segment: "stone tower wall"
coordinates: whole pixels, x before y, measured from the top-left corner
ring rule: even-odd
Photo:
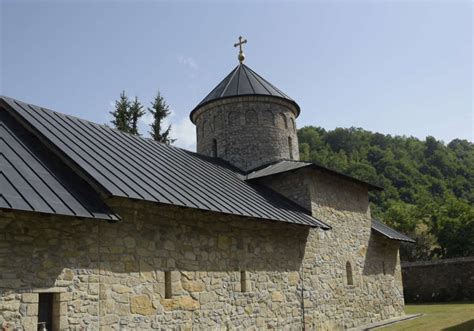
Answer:
[[[218,100],[199,109],[193,117],[197,130],[197,152],[204,155],[220,157],[237,167],[246,171],[271,162],[284,159],[299,160],[298,141],[296,130],[296,110],[293,104],[276,98],[257,96],[240,97]],[[215,154],[217,146],[217,155]]]

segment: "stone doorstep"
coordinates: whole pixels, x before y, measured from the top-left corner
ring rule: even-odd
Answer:
[[[397,317],[377,322],[353,328],[348,329],[348,331],[365,331],[378,329],[389,325],[417,318],[424,315],[425,314],[418,313],[420,314],[410,314]]]

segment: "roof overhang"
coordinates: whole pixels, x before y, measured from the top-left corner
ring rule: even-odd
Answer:
[[[371,227],[373,231],[391,240],[392,240],[411,243],[415,243],[415,240],[412,239],[404,234],[397,231],[383,223],[374,219],[372,219],[372,225]]]
[[[252,180],[275,175],[283,173],[295,171],[304,168],[308,168],[322,171],[345,179],[353,182],[359,184],[367,186],[369,191],[383,191],[382,187],[367,181],[361,180],[356,178],[331,169],[312,162],[289,160],[281,160],[262,166],[250,171],[247,175],[246,180]]]

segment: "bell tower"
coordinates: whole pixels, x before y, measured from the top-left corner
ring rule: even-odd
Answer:
[[[284,159],[299,160],[298,140],[296,130],[296,119],[301,111],[298,104],[281,91],[243,63],[245,58],[241,46],[248,42],[240,36],[239,42],[234,45],[240,49],[238,57],[240,63],[192,110],[190,117],[197,129],[197,152],[204,155],[222,158],[243,171],[248,171],[263,165]]]

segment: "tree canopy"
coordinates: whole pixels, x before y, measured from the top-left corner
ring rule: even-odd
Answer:
[[[164,119],[171,114],[169,107],[164,100],[159,91],[151,104],[151,108],[148,108],[148,111],[153,115],[153,121],[151,125],[150,124],[151,131],[149,132],[152,138],[156,141],[168,144],[172,143],[176,140],[169,137],[171,129],[171,125],[169,125],[164,131],[162,127]]]
[[[139,119],[146,114],[143,106],[140,102],[137,97],[131,102],[123,90],[118,100],[115,101],[115,110],[110,112],[113,118],[111,121],[115,128],[124,132],[136,135],[140,135],[138,128]],[[171,113],[167,104],[159,91],[151,104],[151,108],[147,108],[148,112],[152,114],[153,120],[150,126],[151,131],[149,133],[154,140],[160,142],[168,144],[173,143],[176,139],[170,139],[171,125],[168,126],[166,130],[162,130],[163,122]]]
[[[301,160],[313,161],[327,167],[384,187],[384,192],[370,194],[372,215],[417,240],[416,245],[403,245],[401,250],[402,260],[412,260],[444,258],[474,255],[474,144],[466,140],[456,139],[446,145],[433,137],[428,137],[423,141],[413,137],[384,135],[380,133],[374,133],[358,128],[328,130],[318,127],[309,126],[298,130],[300,154]]]

